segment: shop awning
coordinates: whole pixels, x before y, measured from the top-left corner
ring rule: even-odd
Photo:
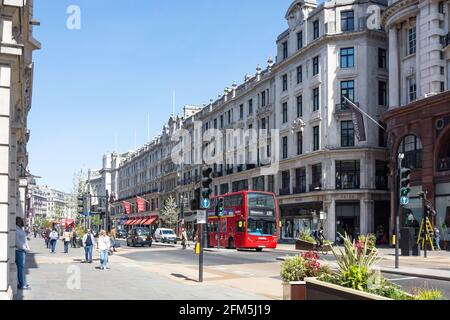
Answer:
[[[144,219],[140,218],[141,219],[136,219],[136,223],[135,221],[134,225],[142,225],[142,223]]]
[[[153,217],[148,218],[141,224],[146,225],[151,225],[156,222],[156,221],[158,218],[157,216],[153,216]]]
[[[131,219],[127,220],[124,224],[125,225],[130,225],[134,223],[135,221],[135,219]]]

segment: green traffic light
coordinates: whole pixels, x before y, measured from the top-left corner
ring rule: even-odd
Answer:
[[[401,195],[404,196],[408,196],[410,194],[411,190],[410,188],[405,188],[401,189]]]

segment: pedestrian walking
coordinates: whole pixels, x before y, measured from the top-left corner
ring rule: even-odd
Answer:
[[[75,227],[72,232],[71,240],[72,248],[77,248],[77,235]]]
[[[56,244],[59,237],[57,231],[56,233],[56,229],[54,229],[50,232],[49,237],[50,241],[51,253],[56,253]]]
[[[43,232],[43,237],[46,244],[46,248],[49,249],[50,244],[50,240],[49,235],[50,235],[50,231],[47,227]]]
[[[100,261],[101,265],[100,269],[105,270],[107,269],[108,258],[109,254],[109,250],[111,245],[110,241],[111,241],[105,230],[101,230],[99,238],[97,244],[97,248],[100,252]]]
[[[88,263],[92,263],[92,261],[93,247],[95,243],[95,239],[92,233],[92,229],[88,229],[86,234],[83,236],[82,241],[83,246],[85,251],[85,262]]]
[[[26,255],[30,250],[30,248],[27,239],[26,233],[24,229],[24,222],[22,218],[16,216],[16,240],[15,261],[17,268],[18,285],[17,286],[19,290],[25,290],[30,289],[30,285],[26,284],[25,273],[25,267]]]
[[[67,228],[63,234],[62,240],[64,244],[64,253],[67,254],[68,254],[69,246],[71,239],[71,234],[68,228]]]
[[[117,236],[117,232],[115,228],[113,228],[110,234],[111,246],[111,250],[110,248],[111,255],[113,252],[117,252],[116,248],[117,246],[117,239],[116,241]]]
[[[435,226],[434,232],[435,236],[436,246],[439,251],[441,250],[440,243],[440,232],[438,228],[436,227]]]
[[[187,233],[185,229],[185,228],[182,229],[181,240],[183,249],[186,249],[188,238]]]

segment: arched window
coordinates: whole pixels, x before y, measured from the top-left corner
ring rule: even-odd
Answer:
[[[398,153],[404,153],[405,156],[403,162],[403,166],[412,169],[422,168],[422,144],[420,139],[416,136],[412,135],[407,135],[402,141],[399,147]]]
[[[438,167],[438,171],[450,171],[450,131],[447,131],[445,137],[441,140],[440,144],[439,142],[437,157],[438,155],[438,164],[437,162]]]

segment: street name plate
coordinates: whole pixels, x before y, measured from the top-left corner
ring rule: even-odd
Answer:
[[[197,211],[197,223],[200,224],[206,224],[207,217],[207,213],[206,210],[201,210]]]

